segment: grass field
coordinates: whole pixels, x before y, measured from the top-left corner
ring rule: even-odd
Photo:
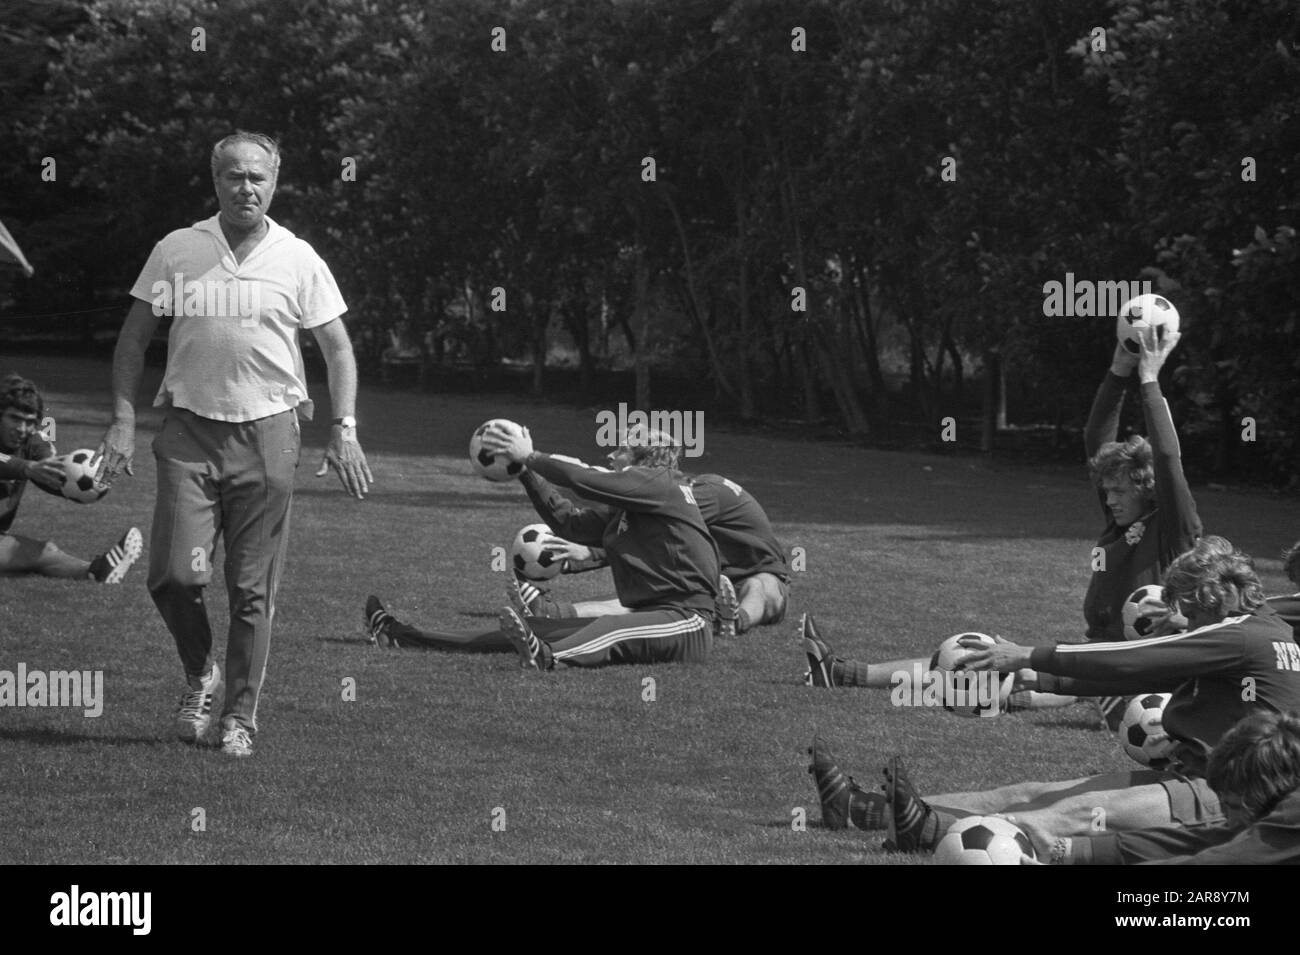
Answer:
[[[1130,766],[1111,735],[1095,729],[1090,706],[983,720],[891,706],[885,691],[813,691],[800,684],[805,662],[792,634],[799,613],[814,610],[837,651],[867,657],[926,654],[948,633],[977,628],[1027,642],[1074,638],[1082,631],[1080,606],[1100,517],[1082,470],[1008,468],[977,458],[877,452],[706,428],[705,455],[687,467],[723,473],[748,487],[766,507],[784,544],[806,552],[806,571],[797,575],[788,621],[718,646],[710,665],[609,668],[597,671],[522,672],[514,657],[379,651],[361,642],[361,603],[373,591],[404,619],[442,628],[480,627],[504,604],[505,575],[491,570],[491,550],[535,518],[520,488],[476,479],[464,453],[473,426],[501,415],[528,423],[539,447],[596,459],[594,410],[546,406],[516,397],[448,397],[366,389],[360,401],[361,436],[378,483],[364,504],[345,499],[334,478],[314,478],[326,428],[311,424],[298,477],[289,565],[283,583],[254,759],[237,761],[174,741],[172,716],[183,685],[175,649],[145,589],[143,563],[118,588],[34,578],[0,579],[0,668],[104,670],[105,711],[93,720],[68,709],[0,709],[0,863],[633,862],[915,862],[885,855],[860,832],[823,832],[804,751],[815,729],[830,738],[845,767],[873,785],[886,754],[903,753],[918,782],[931,791],[976,788],[1027,777],[1060,778]],[[155,476],[149,445],[160,418],[142,412],[134,480],[124,479],[100,504],[81,508],[29,490],[13,530],[56,540],[65,550],[89,557],[134,522],[148,533]],[[96,444],[108,419],[108,362],[27,356],[4,363],[45,385],[63,451]],[[1283,589],[1276,553],[1297,536],[1294,500],[1196,488],[1205,526],[1257,554],[1270,593]],[[609,590],[607,572],[563,579],[564,591],[581,599]],[[224,654],[225,597],[217,574],[208,603]],[[808,811],[807,832],[791,827],[799,807]],[[342,700],[345,679],[356,680],[356,701]]]

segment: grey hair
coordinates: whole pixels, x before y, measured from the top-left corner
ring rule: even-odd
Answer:
[[[263,149],[270,156],[272,176],[277,178],[280,166],[280,146],[274,138],[261,133],[238,130],[218,141],[213,147],[210,159],[211,173],[215,180],[218,173],[222,150],[240,143],[250,143]]]

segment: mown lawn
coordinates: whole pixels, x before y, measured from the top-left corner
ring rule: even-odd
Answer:
[[[1028,641],[1076,637],[1090,549],[1101,520],[1081,471],[1011,468],[975,458],[889,453],[705,428],[705,454],[688,467],[724,473],[762,500],[786,545],[805,554],[787,622],[718,646],[711,664],[536,673],[520,671],[514,657],[378,651],[361,642],[362,602],[375,591],[402,617],[441,628],[490,626],[504,600],[505,575],[491,569],[492,549],[535,518],[518,486],[488,484],[473,475],[464,452],[472,427],[492,416],[528,423],[539,447],[596,459],[594,412],[504,397],[448,397],[366,389],[361,402],[362,435],[378,483],[364,504],[345,499],[334,479],[313,477],[326,429],[312,424],[298,481],[290,562],[282,588],[254,758],[238,762],[173,740],[171,718],[183,684],[174,647],[145,590],[143,563],[114,588],[33,578],[0,579],[0,668],[104,670],[105,703],[98,719],[61,709],[0,709],[0,863],[602,862],[913,862],[882,854],[861,832],[823,832],[804,752],[815,730],[825,734],[860,781],[874,780],[886,754],[904,753],[916,779],[932,792],[981,787],[1027,777],[1058,778],[1128,766],[1113,737],[1095,727],[1090,706],[982,720],[891,706],[885,691],[813,691],[800,684],[804,661],[792,635],[799,612],[815,611],[836,649],[863,658],[927,654],[947,634],[974,628]],[[89,557],[132,522],[149,531],[154,481],[150,441],[160,421],[142,414],[136,475],[95,506],[80,507],[29,491],[14,531],[53,538],[69,551]],[[63,450],[96,444],[108,417],[107,362],[25,356],[6,362],[46,386]],[[1295,536],[1294,502],[1264,495],[1202,490],[1197,493],[1206,526],[1258,554],[1271,592],[1283,587],[1276,554]],[[563,580],[564,591],[582,599],[610,589],[602,572]],[[208,604],[224,646],[224,593],[217,575]],[[355,680],[355,702],[342,698],[348,680]],[[792,825],[803,808],[807,830]]]

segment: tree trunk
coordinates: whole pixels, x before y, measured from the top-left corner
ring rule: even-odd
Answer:
[[[740,413],[742,420],[751,420],[756,417],[751,364],[751,321],[748,285],[749,265],[746,244],[746,219],[743,202],[738,189],[736,195],[737,247],[737,276],[739,332],[738,343],[734,353],[740,402]]]
[[[953,361],[954,373],[954,400],[956,408],[960,408],[964,398],[964,361],[959,350],[950,338],[949,345],[949,354]]]
[[[811,425],[818,424],[823,417],[817,379],[814,369],[815,361],[810,354],[812,344],[806,340],[797,348],[799,374],[802,381],[804,400],[803,404],[805,421]]]
[[[866,436],[870,431],[866,416],[851,379],[843,351],[835,347],[833,342],[829,347],[820,340],[816,343],[821,365],[827,378],[831,383],[842,418],[849,433],[855,436]]]
[[[550,304],[546,302],[533,317],[532,330],[533,369],[532,376],[532,395],[541,396],[544,392],[544,374],[547,352],[547,331],[549,323]]]
[[[984,361],[986,377],[982,413],[981,452],[990,453],[994,450],[999,421],[998,416],[999,408],[1002,404],[1002,372],[1000,354],[995,348],[985,352]]]
[[[695,319],[700,329],[706,352],[715,377],[715,384],[731,399],[736,399],[736,393],[731,384],[725,368],[719,358],[715,344],[695,287],[693,272],[693,264],[684,225],[676,205],[666,185],[661,187],[661,193],[670,211],[682,250],[684,274],[685,298],[687,309]]]
[[[651,368],[649,352],[650,339],[649,330],[650,323],[647,297],[649,282],[648,266],[638,230],[636,241],[634,323],[637,340],[635,354],[635,407],[647,411],[651,409]]]

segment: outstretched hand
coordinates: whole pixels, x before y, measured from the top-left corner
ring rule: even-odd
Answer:
[[[64,464],[51,458],[40,461],[26,461],[25,474],[26,478],[46,490],[59,494],[65,478]]]
[[[374,480],[363,450],[354,433],[349,430],[334,428],[318,469],[315,473],[316,477],[324,477],[329,469],[335,470],[345,491],[358,500],[363,500]]]
[[[132,462],[134,451],[134,422],[125,422],[114,420],[110,425],[95,452],[92,463],[98,461],[95,479],[96,483],[110,485],[117,474],[123,471],[129,476],[134,476]]]
[[[964,670],[995,670],[999,672],[1014,672],[1029,666],[1031,652],[1031,648],[1023,647],[1005,640],[999,637],[994,645],[974,650],[961,658],[960,663]]]

